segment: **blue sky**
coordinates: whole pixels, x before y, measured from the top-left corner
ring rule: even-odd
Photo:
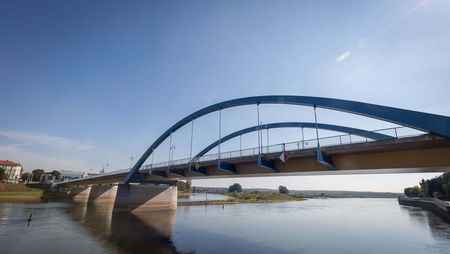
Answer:
[[[82,171],[97,171],[107,162],[112,170],[129,166],[131,156],[138,157],[164,131],[178,120],[196,110],[216,102],[245,96],[275,94],[310,95],[355,100],[446,115],[450,115],[450,71],[450,1],[177,1],[23,1],[1,1],[0,6],[0,157],[21,162],[26,168],[67,169]],[[381,190],[400,191],[404,185],[414,184],[425,175],[370,175],[372,176],[330,177],[263,178],[244,180],[227,179],[194,182],[200,185],[227,185],[236,181],[244,181],[247,187],[277,187],[281,182],[291,188]],[[287,106],[265,106],[261,108],[261,120],[265,122],[282,121],[313,121],[312,109]],[[319,109],[319,121],[368,129],[379,129],[393,125],[377,121]],[[254,106],[223,111],[225,133],[256,124]],[[194,153],[217,138],[217,115],[210,115],[195,123]],[[189,157],[189,127],[174,134],[175,159]],[[293,141],[298,130],[280,130],[273,133],[272,142]],[[155,161],[166,161],[168,144],[163,144],[156,154]],[[256,133],[244,137],[246,148],[256,145]],[[230,141],[221,150],[236,150],[236,141]]]

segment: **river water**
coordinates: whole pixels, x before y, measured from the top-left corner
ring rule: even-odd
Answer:
[[[220,206],[181,206],[174,212],[152,212],[136,214],[123,214],[111,213],[110,207],[72,205],[68,203],[38,203],[0,204],[0,253],[62,253],[66,254],[77,253],[272,253],[428,253],[450,253],[450,225],[430,212],[417,208],[399,206],[396,199],[311,199],[306,201],[259,204],[240,204]],[[26,219],[32,211],[34,219],[28,224]]]
[[[218,200],[226,200],[230,198],[229,196],[219,194],[211,193],[191,193],[189,197],[182,198],[178,198],[178,202],[184,202],[199,201]]]

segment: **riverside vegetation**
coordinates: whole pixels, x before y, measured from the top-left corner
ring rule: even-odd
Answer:
[[[184,202],[178,205],[221,205],[228,204],[251,203],[262,203],[277,202],[296,201],[301,201],[307,199],[302,195],[289,194],[289,190],[284,186],[279,186],[279,193],[274,193],[254,191],[250,192],[243,192],[242,186],[238,183],[235,183],[228,188],[228,192],[224,192],[220,194],[230,197],[229,199],[223,200],[212,200],[196,201]],[[180,198],[180,192],[179,195]]]
[[[0,184],[0,201],[3,200],[14,201],[12,200],[34,199],[46,201],[59,201],[68,199],[67,193],[63,192],[52,192],[50,189],[50,185],[42,184]]]
[[[246,202],[251,203],[266,202],[270,202],[293,201],[298,201],[305,200],[306,198],[300,195],[295,195],[279,193],[265,193],[254,191],[256,192],[234,193],[226,193],[222,194],[231,197],[232,198],[228,200],[227,199],[228,203],[235,203],[233,202],[241,203]]]

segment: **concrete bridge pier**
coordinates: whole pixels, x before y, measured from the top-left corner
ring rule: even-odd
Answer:
[[[129,184],[119,184],[117,190],[114,206],[114,211],[144,212],[149,211],[160,211],[175,210],[177,207],[177,188],[176,184],[135,184],[131,183]]]
[[[74,186],[70,187],[69,193],[69,197],[71,197],[74,202],[81,203],[88,203],[92,186],[93,185],[87,185],[85,186]]]
[[[96,204],[113,203],[115,202],[117,190],[118,188],[118,184],[107,184],[103,185],[93,185],[91,188],[90,194],[89,196],[88,203]]]

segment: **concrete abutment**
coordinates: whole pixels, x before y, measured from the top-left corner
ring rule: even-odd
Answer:
[[[128,211],[133,212],[154,211],[175,210],[177,207],[177,186],[167,185],[141,184],[120,184],[118,187],[114,208],[115,211]]]
[[[89,205],[110,204],[114,207],[113,211],[122,212],[124,211],[131,212],[162,211],[175,210],[177,207],[177,185],[161,184],[149,184],[118,184],[98,185],[76,186],[70,187],[69,195],[71,196],[74,202],[81,203],[88,203]]]
[[[69,193],[69,197],[75,202],[80,203],[88,203],[89,198],[92,185],[89,185],[85,186],[76,186],[70,187]]]

